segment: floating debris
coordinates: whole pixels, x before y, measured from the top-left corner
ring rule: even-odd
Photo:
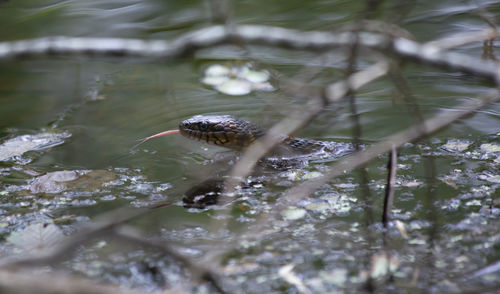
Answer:
[[[494,183],[500,183],[500,175],[494,175],[496,176],[491,176],[486,178],[487,181]]]
[[[371,262],[370,273],[370,277],[374,279],[380,278],[387,275],[388,273],[393,272],[398,268],[399,264],[399,260],[394,256],[390,256],[384,252],[376,254],[372,257]]]
[[[353,207],[353,203],[357,203],[357,199],[355,197],[351,197],[346,195],[341,195],[333,193],[332,194],[328,194],[320,197],[322,199],[327,201],[329,205],[331,210],[337,214],[345,214],[349,212]]]
[[[500,152],[500,145],[494,144],[485,143],[480,146],[481,151],[485,152],[490,153]]]
[[[462,140],[458,140],[454,139],[456,140],[448,140],[448,142],[442,146],[442,148],[448,151],[455,152],[459,151],[457,152],[465,151],[471,144],[471,142],[470,141]]]
[[[471,200],[465,203],[466,206],[481,206],[482,204],[480,200],[476,199],[472,200]]]
[[[330,210],[330,206],[328,203],[324,202],[312,202],[314,203],[310,203],[305,206],[306,209],[319,212],[323,212],[328,210],[329,208]]]
[[[311,293],[301,280],[293,271],[294,265],[290,264],[289,264],[280,268],[278,272],[280,276],[281,277],[287,282],[293,285],[297,288],[300,293]]]
[[[485,180],[492,183],[500,183],[500,175],[495,175],[487,173],[478,175],[479,180]]]
[[[314,171],[310,171],[299,169],[295,169],[297,170],[291,170],[283,173],[281,177],[286,177],[287,179],[291,181],[295,181],[306,180],[321,177],[323,174],[320,172]]]
[[[358,185],[359,184],[347,183],[342,183],[338,184],[335,184],[334,186],[341,189],[346,189],[351,190],[355,189]]]
[[[347,281],[348,275],[348,271],[345,269],[335,269],[331,271],[321,271],[319,275],[325,282],[338,286],[344,286]]]
[[[0,145],[0,162],[10,158],[21,155],[28,151],[45,149],[59,145],[64,143],[63,139],[71,136],[72,135],[64,131],[63,133],[43,133],[35,135],[23,135],[10,139],[6,141]]]
[[[408,239],[408,236],[404,223],[399,220],[395,220],[394,223],[395,226],[401,235],[404,239]]]

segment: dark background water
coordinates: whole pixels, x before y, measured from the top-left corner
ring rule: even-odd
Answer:
[[[260,214],[278,197],[280,189],[260,190],[240,203],[245,209],[235,210],[230,221],[235,227],[211,233],[207,223],[216,221],[216,212],[187,210],[179,204],[185,190],[209,176],[221,163],[213,164],[214,158],[232,156],[234,152],[203,145],[178,136],[171,136],[149,142],[131,151],[136,140],[163,130],[176,128],[180,121],[196,114],[231,114],[269,127],[306,100],[302,97],[295,97],[285,90],[257,91],[241,96],[224,95],[201,83],[206,68],[214,64],[230,65],[244,64],[247,59],[256,67],[290,77],[303,74],[303,66],[322,72],[308,83],[319,87],[342,78],[345,66],[341,49],[325,55],[254,46],[245,48],[225,46],[199,51],[187,58],[165,62],[144,58],[113,58],[78,56],[46,57],[0,61],[0,139],[4,141],[20,135],[54,131],[72,134],[62,145],[47,150],[35,151],[3,163],[4,172],[0,177],[4,241],[13,231],[21,231],[30,224],[65,217],[77,218],[61,227],[69,233],[72,224],[92,220],[92,216],[120,206],[140,206],[171,200],[175,205],[154,212],[134,225],[146,236],[173,242],[195,259],[212,250],[212,241],[222,238],[236,242],[255,216]],[[479,176],[498,176],[498,163],[494,164],[495,154],[487,156],[478,151],[481,144],[498,142],[500,104],[494,103],[434,135],[426,146],[434,155],[437,167],[436,210],[438,215],[437,268],[446,268],[435,281],[444,280],[459,288],[462,277],[499,260],[498,212],[486,209],[494,200],[498,185]],[[316,291],[343,289],[349,284],[359,285],[369,255],[380,247],[380,240],[367,248],[361,222],[359,174],[353,173],[331,183],[337,184],[354,183],[354,189],[333,188],[322,195],[346,195],[348,211],[309,212],[306,218],[290,222],[280,231],[253,245],[244,244],[224,265],[242,266],[233,274],[225,267],[228,279],[235,284],[252,286],[256,291],[296,291],[276,275],[279,267],[289,263],[296,265],[295,271]],[[4,41],[55,35],[91,37],[116,37],[150,39],[168,39],[211,24],[208,2],[203,1],[8,1],[0,3],[0,40]],[[426,271],[418,261],[426,253],[428,220],[424,205],[427,175],[420,148],[402,150],[400,178],[401,186],[396,195],[397,218],[407,225],[409,240],[397,239],[394,244],[401,265],[396,275],[398,282],[411,289],[427,287],[428,275],[411,284],[416,270]],[[333,30],[353,20],[365,5],[362,1],[235,1],[231,5],[230,19],[233,24],[261,24],[308,30]],[[500,9],[498,1],[416,1],[400,24],[421,43],[454,34],[489,28],[477,14],[480,7],[496,18]],[[403,72],[426,117],[484,93],[492,85],[471,76],[408,63]],[[357,107],[361,115],[362,139],[369,144],[413,124],[415,120],[388,78],[382,78],[357,92]],[[64,170],[106,170],[121,180],[122,184],[98,190],[94,193],[74,193],[71,188],[65,194],[31,195],[28,188],[34,177],[30,170],[40,174]],[[318,139],[348,141],[352,132],[348,107],[335,112],[326,111],[296,135]],[[131,264],[138,259],[159,262],[167,273],[176,272],[149,252],[110,261],[105,249],[94,261],[102,263],[98,270],[107,281],[117,282],[117,275],[132,276],[126,284],[134,286],[146,284],[135,280]],[[369,166],[370,181],[377,219],[382,205],[385,159],[380,159]],[[393,8],[396,1],[386,1],[377,15],[380,20],[395,21],[405,8]],[[468,151],[446,153],[441,146],[452,138],[471,143]],[[92,278],[89,260],[82,257],[83,261],[72,261],[69,268]],[[478,42],[459,48],[459,52],[480,58],[484,44]],[[345,270],[346,281],[338,283],[327,280],[338,270]],[[360,59],[360,68],[376,60],[377,56],[366,56]],[[69,205],[75,198],[86,202]],[[115,198],[110,201],[101,200],[110,194]],[[6,240],[4,252],[11,250]],[[256,266],[246,271],[243,265]],[[418,182],[417,187],[403,185]],[[43,206],[44,199],[52,204]]]

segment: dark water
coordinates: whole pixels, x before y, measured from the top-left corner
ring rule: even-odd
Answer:
[[[284,189],[328,170],[327,162],[273,173],[270,184],[253,186],[236,202],[227,219],[221,219],[219,209],[197,210],[183,208],[181,200],[185,191],[229,166],[236,152],[200,144],[176,135],[150,141],[131,151],[137,140],[163,130],[176,128],[179,121],[196,114],[231,114],[269,127],[306,99],[295,97],[285,89],[252,92],[241,96],[225,95],[202,83],[205,71],[210,65],[247,66],[289,77],[303,76],[303,65],[322,71],[307,83],[318,87],[342,78],[345,64],[340,51],[321,57],[310,53],[252,46],[248,48],[222,47],[198,51],[192,57],[163,63],[156,60],[123,58],[58,57],[0,62],[0,144],[24,135],[58,134],[41,145],[0,162],[0,216],[1,251],[4,255],[20,252],[27,241],[15,236],[29,236],[39,223],[56,223],[56,228],[69,236],[76,225],[92,221],[94,216],[119,207],[148,207],[169,201],[174,205],[155,210],[131,224],[145,236],[175,245],[184,254],[198,261],[208,254],[222,255],[221,274],[232,291],[297,293],[297,289],[279,274],[279,269],[290,264],[295,266],[293,271],[312,293],[361,290],[370,272],[370,260],[382,260],[382,225],[364,226],[367,216],[359,172],[354,172],[332,181],[327,187],[288,210],[283,219],[275,219],[257,241],[246,234],[256,217],[270,211]],[[405,146],[400,152],[394,216],[406,230],[407,237],[393,226],[390,231],[390,251],[394,265],[393,282],[386,284],[384,278],[377,276],[378,289],[450,291],[498,284],[499,271],[471,278],[475,272],[500,259],[498,209],[500,112],[500,104],[495,103],[431,136],[428,141]],[[1,41],[53,35],[162,39],[175,37],[211,23],[208,3],[201,1],[9,1],[0,3]],[[90,278],[151,290],[172,286],[187,280],[186,274],[176,262],[154,251],[115,243],[110,240],[95,240],[64,265],[70,270]],[[310,30],[332,30],[352,21],[364,5],[364,1],[238,1],[232,4],[232,20],[237,24],[263,24]],[[479,7],[486,9],[495,18],[500,10],[499,1],[417,1],[401,25],[421,43],[452,34],[489,28],[474,11]],[[426,117],[484,93],[492,86],[471,76],[408,63],[404,73]],[[362,139],[369,144],[415,123],[390,79],[384,77],[357,92],[357,107],[361,115]],[[331,107],[296,135],[324,140],[349,141],[352,131],[348,107]],[[378,222],[381,214],[386,174],[386,158],[382,156],[367,167],[373,218]],[[392,9],[393,2],[388,1],[378,19],[393,21],[402,9]],[[460,48],[459,52],[480,58],[483,44],[478,42]],[[435,163],[433,199],[428,198],[428,188],[433,179],[427,166],[429,159]],[[368,56],[360,61],[361,68],[375,60]],[[151,266],[160,269],[159,278],[151,275]]]

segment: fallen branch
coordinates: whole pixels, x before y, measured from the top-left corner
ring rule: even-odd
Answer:
[[[473,43],[480,42],[499,37],[499,32],[495,29],[487,29],[482,31],[472,32],[467,32],[445,37],[440,39],[434,40],[424,44],[425,46],[435,47],[440,50],[447,50]]]
[[[175,58],[189,53],[201,48],[207,48],[223,44],[256,44],[298,50],[327,51],[334,48],[351,46],[356,38],[359,42],[359,46],[376,49],[386,53],[392,53],[398,56],[431,65],[473,74],[499,82],[499,69],[495,64],[454,52],[442,52],[441,43],[421,44],[411,40],[402,38],[394,38],[381,34],[362,32],[329,32],[313,31],[307,32],[270,26],[250,25],[242,25],[228,27],[222,26],[212,26],[187,33],[171,41],[110,38],[65,37],[61,36],[0,43],[0,59],[8,59],[29,56],[56,55],[73,54],[91,56],[99,55],[108,56],[130,56],[160,58]]]

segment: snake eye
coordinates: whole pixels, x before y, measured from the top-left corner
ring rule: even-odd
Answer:
[[[198,126],[199,130],[202,131],[206,131],[208,127],[208,124],[205,122],[200,122]]]

